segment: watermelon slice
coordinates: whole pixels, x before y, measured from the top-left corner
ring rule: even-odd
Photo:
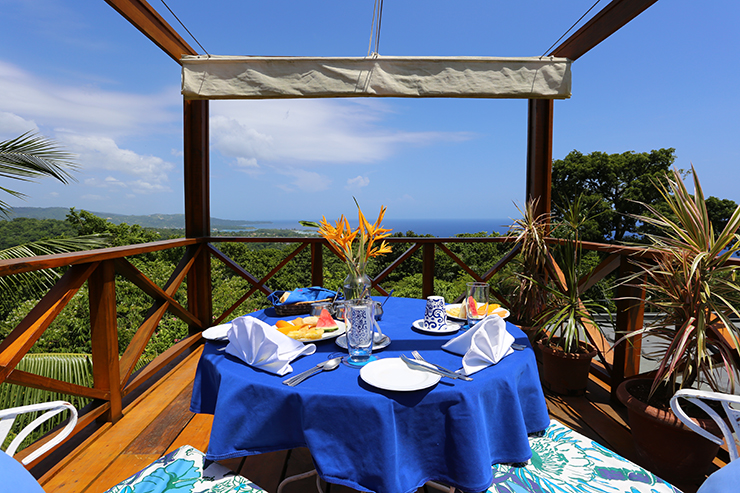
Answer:
[[[471,317],[478,317],[482,314],[480,314],[478,312],[477,304],[475,300],[471,295],[469,298],[468,296],[467,310]]]
[[[326,308],[322,309],[317,322],[316,327],[318,329],[322,329],[326,332],[332,332],[338,330],[338,326],[336,322],[332,317]]]

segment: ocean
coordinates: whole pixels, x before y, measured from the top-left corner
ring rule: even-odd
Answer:
[[[392,229],[393,233],[400,232],[404,233],[411,231],[419,235],[430,234],[437,237],[453,237],[457,234],[483,232],[487,234],[494,232],[505,234],[513,220],[508,218],[504,219],[400,219],[386,218],[383,222],[383,227]],[[301,226],[298,220],[273,220],[268,223],[252,226],[256,229],[285,229],[301,231],[312,229]],[[358,224],[352,224],[354,228]]]

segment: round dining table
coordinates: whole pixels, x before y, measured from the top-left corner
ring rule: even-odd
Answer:
[[[228,341],[206,341],[194,381],[191,410],[196,413],[208,413],[214,416],[207,454],[208,459],[217,460],[301,447],[309,448],[318,474],[327,482],[379,493],[401,493],[414,491],[428,481],[437,481],[467,492],[485,491],[492,483],[492,464],[527,462],[532,454],[527,435],[545,430],[550,422],[533,351],[525,334],[516,326],[507,322],[506,329],[525,350],[516,350],[495,364],[473,374],[471,381],[443,378],[432,385],[413,390],[385,390],[369,384],[362,378],[360,370],[343,364],[331,372],[322,372],[291,388],[281,382],[292,375],[279,376],[250,366],[225,351]],[[414,322],[424,317],[425,299],[390,298],[385,305],[379,325],[392,342],[373,355],[379,359],[409,356],[416,349],[426,360],[452,370],[462,368],[462,356],[444,351],[441,346],[461,332],[429,333],[413,327]],[[316,352],[292,361],[293,374],[306,370],[329,358],[346,353],[333,338],[316,342]],[[273,324],[280,318],[269,308],[249,315]]]

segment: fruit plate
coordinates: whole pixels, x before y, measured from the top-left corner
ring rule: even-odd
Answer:
[[[338,328],[337,330],[330,332],[324,332],[321,338],[315,339],[295,339],[295,340],[306,343],[314,343],[323,341],[333,339],[345,333],[346,329],[344,322],[340,321],[336,321]]]
[[[466,318],[460,318],[458,315],[460,311],[461,304],[447,304],[445,307],[446,312],[448,317],[453,320],[463,321],[463,322],[467,321]],[[504,308],[499,306],[491,310],[491,307],[496,306],[492,304],[489,308],[489,314],[496,314],[505,320],[510,314],[510,312]]]

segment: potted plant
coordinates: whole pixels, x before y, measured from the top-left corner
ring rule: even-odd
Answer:
[[[635,260],[639,272],[624,282],[642,285],[646,291],[646,304],[657,312],[658,318],[650,325],[626,335],[618,343],[637,335],[648,336],[660,342],[660,362],[651,379],[626,380],[617,388],[617,397],[628,407],[628,416],[638,454],[642,457],[644,465],[666,479],[678,482],[701,480],[719,447],[685,428],[670,410],[667,402],[679,388],[696,388],[702,384],[716,391],[734,391],[734,379],[738,374],[740,358],[740,333],[729,318],[740,316],[740,286],[735,280],[740,266],[729,261],[740,251],[737,233],[740,224],[740,206],[735,210],[724,229],[716,235],[709,218],[702,189],[693,165],[694,195],[689,193],[678,171],[674,170],[664,183],[657,185],[668,207],[668,213],[644,204],[649,214],[637,218],[658,232],[647,235],[656,254],[653,261]]]
[[[582,278],[590,276],[590,272],[583,272],[581,259],[583,254],[579,231],[586,218],[583,208],[581,196],[567,206],[563,214],[563,220],[554,233],[562,238],[554,252],[560,272],[543,285],[547,295],[547,304],[536,320],[542,335],[537,342],[542,356],[542,385],[556,393],[568,395],[577,395],[585,393],[592,359],[598,352],[595,346],[589,343],[589,327],[600,329],[594,318],[594,313],[606,313],[610,315],[609,309],[596,301],[584,298],[580,287]]]
[[[537,321],[547,304],[547,291],[544,287],[547,283],[547,274],[546,267],[549,255],[548,247],[545,240],[551,226],[549,213],[537,215],[538,198],[528,200],[523,210],[516,205],[522,216],[510,226],[508,235],[515,237],[518,250],[518,255],[515,261],[517,269],[513,276],[514,286],[509,305],[512,321],[520,327],[528,335],[530,342],[534,343],[539,332]]]

